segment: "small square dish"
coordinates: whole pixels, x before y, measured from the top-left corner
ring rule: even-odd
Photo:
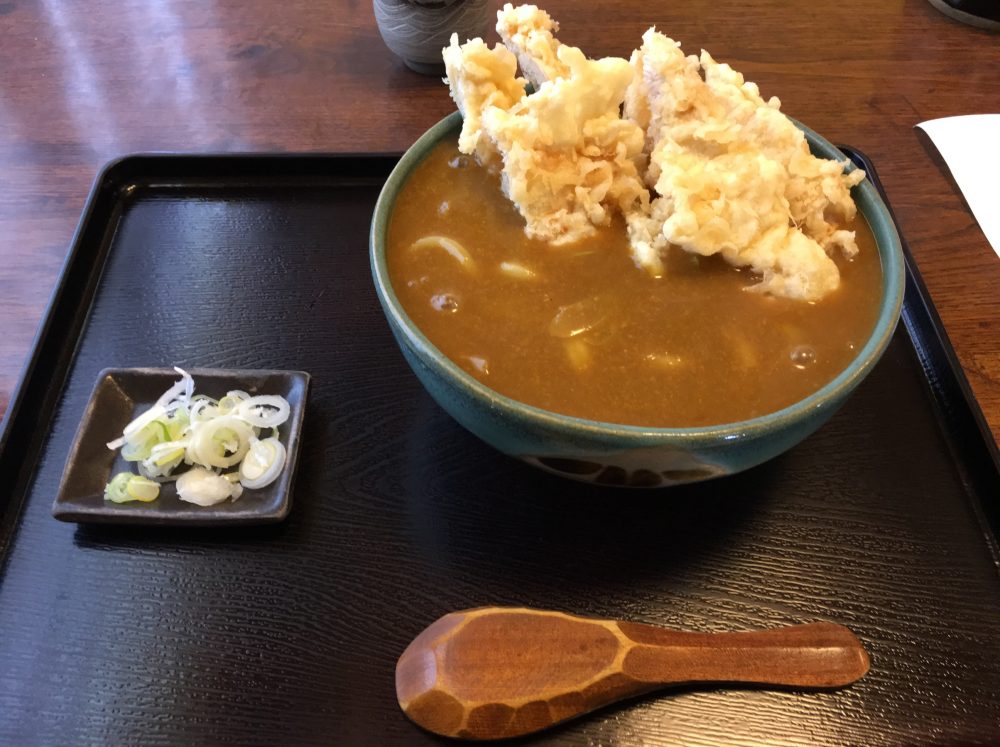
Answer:
[[[109,368],[100,373],[71,447],[52,512],[55,518],[67,522],[207,526],[272,523],[282,521],[288,514],[310,375],[299,371],[194,369],[188,371],[194,380],[195,392],[217,399],[232,390],[242,390],[252,395],[281,395],[291,406],[288,420],[279,427],[279,437],[287,452],[286,464],[275,481],[259,489],[246,489],[238,500],[203,507],[179,500],[174,482],[163,482],[159,496],[152,502],[113,503],[104,499],[104,488],[113,475],[123,471],[136,473],[135,463],[126,462],[119,450],[111,451],[106,444],[120,437],[125,426],[148,408],[180,378],[176,370],[165,368]]]

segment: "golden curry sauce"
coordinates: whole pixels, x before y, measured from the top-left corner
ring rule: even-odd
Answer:
[[[458,152],[454,142],[445,142],[432,151],[414,172],[398,196],[388,233],[388,261],[392,286],[410,318],[445,355],[489,387],[512,398],[551,411],[584,418],[638,426],[689,427],[733,422],[760,416],[792,404],[823,386],[847,366],[874,327],[881,293],[881,268],[873,236],[863,217],[847,228],[857,231],[858,255],[852,260],[834,257],[841,273],[841,288],[815,304],[743,291],[758,280],[749,270],[732,268],[718,257],[699,257],[675,248],[668,252],[665,277],[655,279],[632,262],[623,224],[617,223],[578,243],[556,247],[525,237],[522,219],[500,190],[499,177]]]

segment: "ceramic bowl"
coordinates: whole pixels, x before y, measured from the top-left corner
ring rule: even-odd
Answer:
[[[373,0],[374,13],[381,36],[390,50],[403,59],[404,63],[413,70],[423,74],[441,76],[444,71],[442,49],[448,46],[452,33],[457,33],[462,42],[471,38],[484,36],[489,28],[490,15],[487,0]]]
[[[905,277],[900,241],[892,219],[877,190],[866,180],[853,189],[854,200],[874,232],[883,271],[882,297],[873,331],[849,366],[820,390],[784,409],[746,421],[691,428],[652,428],[620,425],[566,416],[530,406],[495,392],[448,360],[410,320],[391,286],[386,259],[386,232],[396,198],[415,166],[442,140],[456,137],[462,121],[457,111],[432,127],[404,154],[384,185],[374,211],[370,236],[370,260],[377,293],[394,335],[408,363],[431,396],[461,425],[499,450],[554,473],[579,480],[640,487],[655,487],[696,481],[736,473],[762,463],[793,447],[826,422],[872,369],[889,344],[901,311]],[[826,140],[802,126],[814,154],[843,161],[846,157]]]

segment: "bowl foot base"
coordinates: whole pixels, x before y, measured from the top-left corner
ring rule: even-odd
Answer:
[[[423,75],[434,76],[443,76],[445,73],[445,67],[443,62],[421,62],[409,59],[403,58],[405,65],[412,70]]]

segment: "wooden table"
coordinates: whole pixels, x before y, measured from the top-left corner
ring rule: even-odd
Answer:
[[[0,0],[0,183],[0,412],[6,409],[62,263],[90,184],[103,162],[134,151],[401,151],[453,106],[441,81],[412,73],[382,45],[369,2],[189,0],[88,3]],[[883,2],[847,0],[834,4],[795,4],[772,0],[702,0],[663,4],[617,1],[584,6],[564,0],[548,0],[546,7],[562,24],[562,38],[595,56],[628,54],[650,23],[681,41],[689,52],[703,47],[759,83],[764,95],[779,95],[784,110],[834,141],[859,147],[874,159],[904,233],[995,437],[1000,431],[1000,265],[943,164],[915,124],[939,116],[1000,111],[1000,37],[952,22],[922,0]]]

